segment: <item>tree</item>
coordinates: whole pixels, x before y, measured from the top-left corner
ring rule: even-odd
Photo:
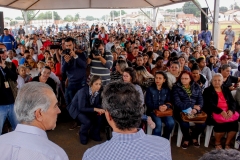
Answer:
[[[85,19],[89,21],[92,21],[96,19],[92,16],[86,16],[86,18]]]
[[[182,12],[184,10],[181,8],[176,8],[176,10],[174,9],[168,9],[165,11],[170,12],[176,12],[174,11],[178,12]]]
[[[219,8],[219,11],[223,13],[229,10],[228,9],[228,8],[224,6],[223,6]]]
[[[74,18],[72,15],[66,15],[68,16],[64,17],[64,21],[71,22],[75,19]]]
[[[24,20],[22,19],[24,18],[19,16],[14,19],[16,20]]]
[[[18,24],[18,21],[10,21],[10,26],[14,26]]]
[[[29,22],[34,19],[36,13],[34,12],[36,11],[27,11],[27,15],[28,21]]]
[[[77,21],[80,19],[80,16],[78,12],[77,14],[75,14],[74,20]]]
[[[120,11],[114,11],[116,10],[110,12],[110,16],[113,17],[113,16],[116,17],[120,16]],[[121,13],[122,15],[127,14],[124,10],[121,10]]]
[[[59,14],[57,13],[59,12],[53,11],[54,16],[54,20],[61,20],[61,18]]]
[[[193,2],[185,2],[182,8],[184,13],[187,14],[194,14],[194,16],[199,17],[200,17],[201,12]],[[201,6],[197,0],[196,1],[196,2],[201,8]]]
[[[237,10],[235,9],[240,9],[240,8],[237,3],[236,1],[235,3],[230,5],[230,9],[232,9]]]
[[[3,18],[6,20],[12,20],[12,18],[8,17]]]

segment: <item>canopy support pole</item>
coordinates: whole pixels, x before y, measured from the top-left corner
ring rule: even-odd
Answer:
[[[28,23],[27,11],[25,10],[23,11],[22,12],[25,23],[25,27],[24,28],[26,36],[28,33],[27,25]]]
[[[212,20],[201,7],[197,4],[195,0],[192,0],[193,3],[197,6],[200,11],[201,9],[201,11],[210,21],[212,24]]]
[[[219,12],[219,1],[221,0],[215,0],[214,5],[214,10],[213,25],[212,31],[213,35],[212,33],[213,39],[212,37],[215,47],[218,48],[218,43],[219,39],[218,41],[219,35],[219,21],[218,23],[219,16],[218,18]]]
[[[149,16],[148,16],[146,12],[141,9],[143,8],[140,8],[140,9],[145,16],[150,19],[153,23],[153,28],[155,31],[157,24],[157,15],[159,10],[159,6],[156,11],[156,7],[153,7],[153,18],[152,18]]]

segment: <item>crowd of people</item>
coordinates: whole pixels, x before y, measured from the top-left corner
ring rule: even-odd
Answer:
[[[65,33],[60,32],[52,35],[42,32],[38,32],[27,35],[21,26],[18,32],[23,39],[17,42],[6,27],[0,39],[0,134],[7,118],[12,128],[18,132],[25,129],[17,123],[32,124],[44,130],[55,128],[54,123],[48,125],[46,115],[41,112],[47,112],[47,105],[55,108],[55,112],[47,113],[56,115],[60,113],[56,106],[56,100],[61,106],[65,106],[75,123],[69,129],[73,129],[80,125],[79,135],[80,143],[86,146],[89,138],[101,142],[100,131],[103,125],[113,130],[113,136],[106,134],[109,141],[87,150],[82,159],[108,159],[116,154],[115,150],[119,151],[117,155],[122,159],[137,159],[135,152],[141,157],[147,156],[139,154],[148,151],[154,156],[149,159],[156,159],[156,155],[162,156],[162,159],[171,159],[170,146],[169,140],[177,121],[183,134],[182,148],[187,149],[191,143],[194,147],[199,148],[198,136],[203,133],[207,125],[213,125],[215,134],[215,149],[230,149],[232,141],[239,130],[238,125],[240,106],[240,90],[239,86],[240,78],[240,38],[236,38],[234,30],[230,25],[221,33],[225,35],[223,51],[216,47],[211,39],[211,32],[207,30],[201,31],[194,30],[191,34],[186,34],[184,21],[177,27],[171,26],[168,33],[162,23],[155,29],[148,25],[141,25],[137,23],[130,29],[123,25],[112,26],[94,25],[87,31],[76,30]],[[182,113],[194,117],[203,112],[207,113],[207,120],[191,127],[189,122],[184,121],[181,117]],[[154,130],[152,134],[156,139],[145,136],[147,125]],[[164,113],[171,109],[174,114],[161,117],[157,115],[156,111]],[[45,96],[35,89],[35,86],[47,95],[54,99],[54,102],[47,101]],[[29,95],[33,93],[38,98],[31,101]],[[127,141],[132,141],[139,139],[135,144],[121,143]],[[126,147],[130,147],[134,151],[126,154]],[[222,145],[221,138],[227,133],[226,140]],[[50,90],[56,96],[57,100],[50,96]],[[66,156],[62,151],[58,149],[59,155]],[[142,147],[139,151],[137,146],[147,146],[146,150]],[[161,154],[151,151],[158,151],[162,150]],[[131,136],[123,135],[127,134],[136,133]],[[240,143],[240,135],[236,141]],[[38,105],[40,109],[35,107],[31,105]],[[32,128],[25,128],[30,132]],[[27,107],[25,111],[21,106]],[[141,137],[146,137],[141,142]],[[28,104],[24,104],[24,98]],[[157,144],[160,140],[163,144]],[[27,98],[22,96],[27,94]],[[42,104],[45,99],[46,104]],[[28,153],[25,149],[24,154]]]

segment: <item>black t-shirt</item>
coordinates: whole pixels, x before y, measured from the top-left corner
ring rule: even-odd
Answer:
[[[13,93],[11,87],[10,89],[10,85],[8,89],[7,87],[6,89],[5,84],[4,82],[9,79],[13,80],[11,81],[16,81],[17,79],[17,77],[16,68],[14,64],[12,64],[12,68],[10,69],[6,67],[5,69],[1,68],[0,71],[0,105],[6,105],[13,104],[15,100],[14,99]],[[5,74],[5,78],[4,76],[3,74]],[[9,85],[9,82],[8,83]]]
[[[53,90],[56,95],[56,85],[55,81],[51,78],[49,77],[46,82],[46,84],[48,84]],[[37,76],[33,78],[32,81],[35,81],[40,82],[39,77],[41,76]]]
[[[238,77],[232,76],[231,75],[227,77],[229,78],[225,79],[227,80],[223,82],[223,86],[227,87],[228,88],[232,86],[232,83],[237,83],[238,81]]]

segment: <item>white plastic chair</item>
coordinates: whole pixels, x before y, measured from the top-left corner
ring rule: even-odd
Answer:
[[[204,146],[207,147],[209,146],[210,139],[212,134],[213,126],[211,125],[212,126],[207,125],[206,130],[205,137],[205,141]]]
[[[178,123],[178,128],[177,141],[177,145],[175,146],[180,147],[181,146],[182,138],[183,136],[180,125],[176,120],[177,125]],[[200,140],[201,134],[199,134],[198,138],[198,142],[200,146]],[[190,126],[195,126],[195,123],[191,122],[189,122]]]
[[[240,130],[239,130],[236,135],[235,140],[234,148],[237,149],[239,149],[239,145],[236,141],[237,136],[240,134]],[[238,128],[240,129],[240,122],[238,122],[238,126],[239,124]]]

